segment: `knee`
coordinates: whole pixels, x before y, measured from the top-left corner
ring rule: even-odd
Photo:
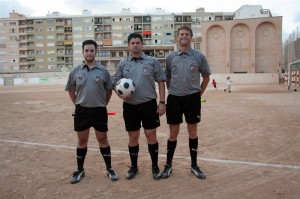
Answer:
[[[86,139],[78,139],[78,147],[82,148],[83,147],[87,147],[88,140]]]

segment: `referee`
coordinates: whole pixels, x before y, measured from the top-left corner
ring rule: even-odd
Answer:
[[[85,175],[84,168],[84,163],[87,152],[87,148],[89,136],[90,128],[94,127],[96,136],[102,156],[106,165],[106,172],[108,177],[113,181],[118,180],[118,176],[115,171],[111,167],[111,151],[107,136],[108,127],[107,125],[108,119],[106,106],[110,100],[112,93],[112,83],[110,75],[106,68],[95,61],[97,49],[97,43],[92,40],[87,40],[82,43],[82,51],[85,61],[76,67],[70,72],[67,84],[65,89],[69,94],[71,101],[75,104],[74,125],[74,129],[77,133],[78,140],[76,153],[77,157],[77,168],[73,173],[71,181],[72,184],[78,183]]]

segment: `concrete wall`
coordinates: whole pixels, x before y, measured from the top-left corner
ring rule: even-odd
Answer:
[[[34,77],[33,74],[22,74],[21,77],[16,77],[10,76],[0,77],[0,86],[4,86],[5,84],[4,79],[6,79],[6,86],[8,81],[9,80],[13,82],[9,84],[14,86],[21,85],[27,85],[50,84],[66,84],[68,77],[68,73],[60,72],[62,73],[56,73],[55,76],[51,73],[45,73],[37,74],[36,72]],[[279,84],[279,82],[280,74],[276,73],[249,73],[247,74],[212,74],[211,77],[211,83],[213,78],[214,79],[216,80],[218,84],[226,84],[226,79],[229,75],[232,82],[234,84],[244,84],[248,85],[253,84]]]
[[[210,84],[214,78],[218,84],[222,85],[222,84],[226,85],[226,80],[228,76],[229,76],[232,82],[232,84],[249,85],[269,84],[279,84],[279,75],[281,74],[275,73],[253,73],[249,74],[212,74],[210,78],[211,79]]]

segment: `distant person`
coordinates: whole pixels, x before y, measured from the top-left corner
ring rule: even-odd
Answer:
[[[110,75],[105,67],[95,62],[95,60],[97,49],[97,43],[92,40],[87,40],[82,43],[82,52],[85,60],[86,61],[76,67],[70,72],[67,84],[65,90],[69,92],[69,96],[74,104],[75,105],[74,124],[74,129],[77,133],[78,142],[76,151],[77,159],[77,168],[74,172],[71,181],[72,184],[78,183],[85,175],[84,170],[84,163],[87,152],[87,147],[89,136],[90,128],[94,127],[96,136],[102,156],[106,165],[106,175],[113,181],[118,180],[118,176],[111,166],[111,151],[107,136],[108,126],[107,128],[108,116],[106,107],[110,100],[112,93],[112,83]]]
[[[162,178],[168,178],[172,171],[172,161],[177,144],[177,140],[180,130],[180,124],[183,123],[183,115],[185,116],[185,120],[187,124],[187,130],[189,138],[188,144],[190,153],[191,163],[191,171],[198,179],[205,179],[206,177],[204,173],[197,164],[198,142],[197,128],[201,118],[201,97],[205,91],[210,80],[211,72],[205,56],[200,52],[191,48],[191,42],[193,34],[191,28],[188,26],[182,26],[177,31],[177,40],[179,44],[179,49],[170,53],[166,59],[166,67],[165,71],[167,79],[168,97],[167,96],[166,113],[167,122],[169,125],[169,137],[167,143],[167,157],[165,166],[162,174]],[[202,75],[203,81],[201,82],[200,80]]]
[[[132,79],[135,84],[135,91],[132,96],[125,98],[121,97],[123,100],[123,117],[125,124],[125,128],[129,138],[128,147],[131,166],[126,175],[126,179],[131,180],[138,174],[139,170],[138,164],[139,142],[141,128],[142,126],[146,137],[148,145],[148,151],[150,155],[152,163],[152,168],[151,168],[154,180],[159,180],[161,176],[160,170],[158,164],[158,158],[159,144],[156,135],[156,130],[160,125],[160,119],[159,117],[165,114],[165,83],[166,77],[161,65],[158,60],[153,57],[147,56],[143,51],[143,38],[141,34],[137,33],[131,33],[128,37],[128,47],[130,52],[128,57],[124,59],[118,64],[114,78],[113,85],[115,86],[118,80],[122,78],[127,78]],[[158,86],[158,95],[156,91],[156,82]]]
[[[225,93],[228,89],[228,92],[231,92],[231,86],[232,82],[229,76],[228,76],[226,81],[227,89],[224,89],[224,91]]]
[[[217,91],[217,81],[216,83],[215,79],[213,79],[212,84]]]

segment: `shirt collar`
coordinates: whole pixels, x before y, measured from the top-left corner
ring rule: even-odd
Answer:
[[[80,69],[83,70],[84,68],[88,68],[86,69],[89,70],[88,66],[86,64],[82,63],[80,66]],[[100,64],[98,63],[96,63],[95,68],[101,69],[100,68]]]
[[[187,55],[192,55],[193,49],[191,47],[186,51],[188,52],[182,52],[179,48],[177,52],[179,54],[177,55],[189,54]]]
[[[146,54],[142,53],[141,56],[136,60],[145,59],[146,59]],[[134,56],[133,58],[131,54],[129,54],[128,59],[127,57],[128,61],[130,61],[134,60],[135,62]]]

